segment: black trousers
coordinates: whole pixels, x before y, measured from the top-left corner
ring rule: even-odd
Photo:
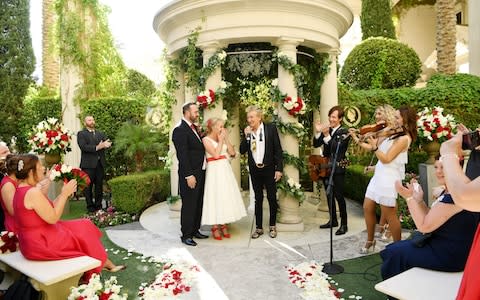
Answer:
[[[278,203],[276,195],[277,190],[276,183],[274,178],[275,174],[275,170],[273,166],[270,166],[262,168],[261,169],[254,166],[250,166],[250,174],[252,182],[253,189],[255,194],[255,210],[256,228],[260,229],[263,228],[263,189],[265,188],[267,192],[267,197],[269,205],[270,215],[269,226],[276,226],[276,220],[278,208]]]
[[[91,212],[102,209],[103,189],[104,169],[101,163],[99,162],[96,168],[87,168],[81,169],[86,172],[90,178],[91,184],[85,188],[84,193],[87,205],[87,211]],[[94,191],[94,199],[93,197],[93,193]]]
[[[343,194],[345,179],[345,173],[339,174],[333,174],[333,194],[338,204],[340,212],[341,224],[343,225],[347,225],[347,217],[346,204],[345,199]],[[333,202],[331,206],[329,195],[327,195],[327,200],[329,211],[333,216],[333,220],[330,222],[337,222],[336,208],[336,204]],[[325,190],[327,190],[328,186],[328,178],[323,179]]]
[[[181,175],[179,173],[179,185],[182,202],[180,221],[181,225],[182,239],[192,238],[196,232],[200,229],[203,205],[203,200],[205,176],[205,171],[202,170],[194,174],[197,182],[194,190],[188,187],[186,179]]]

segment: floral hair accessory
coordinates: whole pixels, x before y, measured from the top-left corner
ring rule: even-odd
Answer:
[[[23,160],[19,160],[17,168],[18,171],[22,171],[24,167],[24,162]]]

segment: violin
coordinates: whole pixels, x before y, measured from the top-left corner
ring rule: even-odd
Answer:
[[[401,134],[403,133],[403,128],[401,127],[393,128],[387,127],[386,123],[381,122],[383,123],[369,124],[365,125],[360,128],[355,130],[359,135],[359,139],[364,142],[367,138],[372,137],[378,138],[379,137],[390,137],[394,135]]]

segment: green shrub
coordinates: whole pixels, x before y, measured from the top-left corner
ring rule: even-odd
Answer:
[[[113,204],[118,210],[133,214],[134,213],[139,215],[141,211],[145,209],[150,203],[160,200],[165,200],[170,193],[170,175],[169,171],[163,170],[156,170],[143,173],[138,173],[116,177],[108,181],[112,191],[112,198]]]
[[[467,74],[457,74],[453,75],[434,75],[428,82],[426,87],[417,89],[413,88],[386,89],[372,90],[349,90],[345,85],[339,84],[339,103],[342,105],[355,105],[360,109],[362,116],[362,124],[372,123],[375,109],[380,104],[389,104],[394,107],[398,107],[402,105],[410,105],[418,111],[426,107],[440,106],[444,108],[446,113],[452,114],[458,122],[464,123],[467,127],[476,128],[480,123],[480,114],[478,114],[478,108],[480,104],[480,77]]]
[[[368,183],[373,175],[374,174],[370,172],[366,174],[364,172],[365,165],[352,165],[347,167],[345,177],[345,184],[344,193],[345,197],[353,200],[361,204],[363,204],[365,194]]]
[[[40,122],[50,117],[61,119],[62,104],[59,97],[39,97],[25,99],[23,111],[22,115],[18,122],[19,124],[19,132],[17,136],[17,147],[19,152],[27,152],[31,150],[27,142],[33,126],[36,126]]]
[[[379,37],[367,39],[353,49],[348,56],[341,71],[340,77],[340,81],[346,84],[353,89],[361,89],[380,88],[389,89],[409,86],[413,86],[420,75],[421,71],[421,63],[415,51],[408,46],[396,40]]]

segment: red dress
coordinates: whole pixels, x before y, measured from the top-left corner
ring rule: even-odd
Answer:
[[[2,197],[0,193],[0,199],[1,206],[4,212],[4,216],[5,216],[4,220],[5,230],[12,232],[16,232],[14,216],[10,214],[6,208],[5,204]],[[11,183],[16,187],[17,187],[17,183],[12,179],[8,176],[4,176],[0,184],[0,191],[1,193],[1,191],[6,183],[10,182]]]
[[[100,273],[107,258],[106,252],[100,240],[102,233],[92,222],[86,219],[79,219],[67,221],[59,221],[53,225],[46,222],[32,209],[25,208],[24,203],[25,195],[31,186],[18,187],[13,200],[15,213],[15,218],[20,251],[27,259],[34,260],[56,260],[83,256],[86,255],[97,259],[102,262],[101,266],[86,272],[87,278],[93,273]],[[49,202],[53,208],[53,202]]]
[[[465,268],[461,284],[457,296],[456,300],[475,300],[480,299],[480,272],[478,272],[478,268],[480,265],[480,226],[478,226]]]

